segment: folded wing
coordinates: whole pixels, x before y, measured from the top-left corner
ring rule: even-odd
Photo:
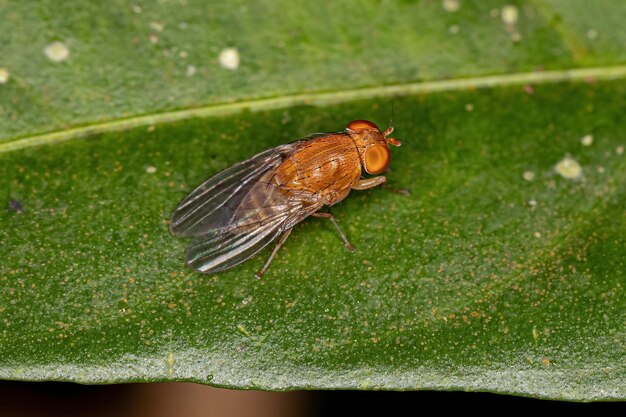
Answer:
[[[171,231],[177,235],[194,237],[188,249],[186,260],[189,265],[200,272],[209,273],[221,271],[235,266],[250,258],[278,237],[283,232],[322,207],[312,193],[295,193],[283,189],[273,181],[274,171],[297,146],[299,141],[271,149],[233,166],[213,176],[199,186],[183,200],[173,214],[170,226]]]

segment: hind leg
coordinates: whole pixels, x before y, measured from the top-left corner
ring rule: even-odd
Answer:
[[[272,261],[278,251],[283,245],[291,233],[292,229],[287,229],[281,236],[279,240],[275,246],[270,256],[267,260],[263,266],[261,270],[256,273],[256,277],[260,279],[264,273],[265,273]]]

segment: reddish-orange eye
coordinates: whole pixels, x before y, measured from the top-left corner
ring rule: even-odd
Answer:
[[[365,154],[365,168],[368,174],[377,174],[381,173],[386,169],[390,162],[391,157],[391,153],[387,145],[374,145],[367,148]]]
[[[359,132],[363,130],[380,130],[377,125],[370,121],[364,120],[354,120],[348,124],[347,128],[356,132]]]

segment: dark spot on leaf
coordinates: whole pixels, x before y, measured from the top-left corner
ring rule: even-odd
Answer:
[[[10,199],[7,206],[8,211],[20,214],[24,212],[24,209],[22,201],[14,199]]]

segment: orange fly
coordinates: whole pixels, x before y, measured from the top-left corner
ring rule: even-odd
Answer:
[[[181,202],[172,215],[170,230],[175,235],[193,237],[186,255],[186,261],[189,266],[202,273],[213,273],[234,267],[249,259],[273,241],[278,240],[269,258],[256,276],[261,277],[269,266],[276,253],[289,236],[294,226],[309,216],[326,218],[332,221],[347,249],[354,250],[332,214],[318,211],[325,206],[331,206],[345,199],[352,190],[364,190],[383,184],[387,179],[381,174],[390,163],[391,153],[388,145],[400,146],[400,141],[389,137],[393,130],[392,126],[382,132],[372,121],[354,120],[342,132],[318,134],[264,151],[213,176],[200,185]],[[375,176],[363,178],[363,171]]]

